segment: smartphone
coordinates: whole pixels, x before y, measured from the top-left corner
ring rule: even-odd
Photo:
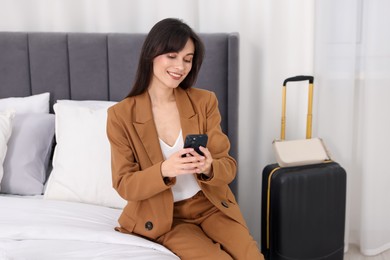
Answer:
[[[199,154],[203,156],[204,155],[200,150],[199,148],[200,146],[205,147],[207,146],[208,136],[205,134],[192,134],[186,136],[184,144],[184,148],[192,148]],[[187,156],[185,154],[181,156],[183,157]]]

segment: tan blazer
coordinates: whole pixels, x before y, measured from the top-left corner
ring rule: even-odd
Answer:
[[[150,98],[146,91],[143,95],[127,98],[108,109],[107,133],[111,146],[113,187],[117,190],[121,197],[128,201],[119,219],[120,227],[116,230],[129,233],[135,233],[153,239],[163,235],[171,229],[173,218],[173,195],[170,187],[175,184],[175,179],[170,182],[164,181],[160,169],[163,158],[153,117]],[[233,194],[228,185],[236,176],[236,161],[228,155],[230,144],[227,137],[221,130],[220,124],[221,118],[218,108],[218,102],[214,92],[193,88],[186,90],[177,87],[174,92],[180,116],[183,138],[188,134],[197,134],[206,133],[210,137],[207,146],[213,157],[213,177],[207,180],[197,174],[196,178],[206,197],[218,208],[227,215],[245,226],[245,222]]]

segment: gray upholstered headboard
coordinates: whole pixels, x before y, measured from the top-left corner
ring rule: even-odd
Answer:
[[[92,33],[74,33],[0,32],[0,98],[25,96],[47,92],[51,92],[51,105],[58,99],[91,100],[107,100],[118,101],[124,98],[130,90],[137,67],[139,53],[146,34]],[[214,33],[212,34],[200,34],[206,48],[206,56],[195,87],[207,89],[214,91],[219,99],[219,107],[222,117],[222,128],[229,137],[231,142],[231,155],[237,159],[238,131],[238,47],[239,41],[238,34]],[[235,182],[231,186],[235,190]]]

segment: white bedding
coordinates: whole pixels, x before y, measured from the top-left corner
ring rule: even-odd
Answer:
[[[63,201],[47,200],[40,198],[28,198],[0,196],[0,260],[13,260],[26,259],[30,260],[75,259],[143,259],[169,260],[180,259],[163,246],[133,235],[122,234],[114,230],[121,210],[94,205]]]

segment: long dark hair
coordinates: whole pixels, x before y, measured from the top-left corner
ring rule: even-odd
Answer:
[[[188,40],[190,39],[194,42],[195,50],[192,63],[192,67],[189,73],[183,81],[178,85],[183,89],[190,88],[195,82],[203,60],[204,54],[204,46],[198,35],[186,24],[180,20],[173,18],[167,18],[154,25],[148,34],[144,42],[140,55],[135,81],[131,91],[127,96],[128,97],[135,96],[145,92],[149,85],[152,77],[153,69],[153,62],[154,58],[162,54],[173,52],[178,52],[183,49]]]

